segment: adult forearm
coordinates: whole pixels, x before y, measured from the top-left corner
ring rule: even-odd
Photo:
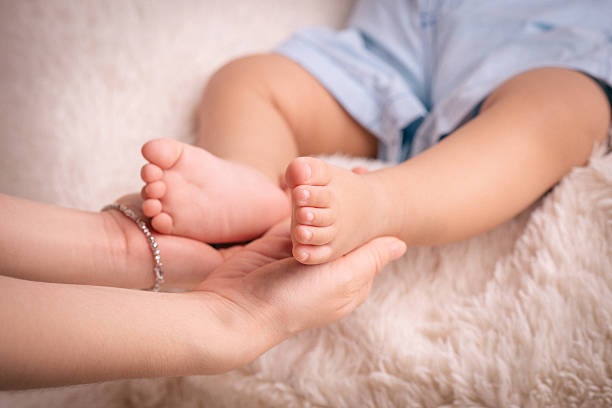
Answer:
[[[250,336],[248,342],[244,341],[247,332],[251,331],[243,319],[224,319],[223,307],[217,307],[219,300],[210,294],[199,292],[179,294],[154,293],[112,288],[34,282],[4,277],[0,277],[0,322],[5,329],[0,336],[0,384],[3,389],[17,389],[94,382],[114,379],[218,373],[246,363],[268,347]]]
[[[151,288],[154,282],[152,251],[144,234],[133,221],[118,211],[88,212],[29,201],[0,194],[0,275],[45,282],[84,284],[133,288]],[[201,242],[180,237],[155,234],[161,253],[164,270],[165,285],[169,287],[192,288],[204,279],[210,271],[222,262],[224,256],[212,247]],[[121,202],[137,212],[140,205],[139,195],[121,197]]]
[[[109,239],[111,233],[120,238],[120,232],[110,215],[104,215],[29,201],[0,194],[0,244],[1,274],[31,280],[76,283],[107,284],[121,286],[124,276],[112,276],[113,271],[120,269],[118,264],[125,261],[125,239]],[[137,280],[135,271],[129,279]]]

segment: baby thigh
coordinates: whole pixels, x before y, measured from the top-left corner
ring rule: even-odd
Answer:
[[[375,156],[377,141],[349,115],[326,89],[307,71],[294,61],[278,54],[263,54],[244,57],[232,61],[221,68],[212,76],[206,88],[199,111],[199,145],[221,157],[254,164],[271,163],[281,168],[298,155],[329,154],[338,152],[358,156]]]

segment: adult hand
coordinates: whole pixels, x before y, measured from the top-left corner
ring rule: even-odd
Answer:
[[[346,315],[366,298],[374,275],[388,262],[402,253],[406,245],[394,238],[377,238],[332,263],[310,266],[303,265],[290,258],[289,223],[278,226],[263,237],[240,250],[208,275],[210,263],[195,269],[188,280],[207,275],[197,291],[183,293],[157,293],[69,283],[91,282],[124,283],[142,273],[123,269],[131,265],[120,265],[111,278],[101,262],[110,254],[93,245],[106,239],[88,240],[99,230],[102,214],[62,209],[4,197],[0,202],[2,209],[19,221],[29,221],[23,215],[33,214],[35,223],[42,223],[54,233],[17,234],[19,223],[7,222],[4,229],[19,242],[17,246],[0,240],[2,252],[17,254],[19,262],[6,261],[7,269],[14,277],[0,276],[0,323],[9,328],[0,335],[0,387],[13,389],[73,384],[127,378],[219,373],[246,364],[271,347],[297,332],[334,321]],[[173,237],[159,236],[160,245],[164,245],[167,259],[182,256],[192,257],[199,249],[204,251],[203,261],[219,260],[220,254],[206,246]],[[124,247],[144,240],[131,221],[127,220]],[[36,258],[19,252],[40,243],[44,239]],[[99,259],[66,256],[75,245],[79,254],[91,254]],[[73,272],[61,275],[62,284],[39,282],[53,280],[64,271]],[[112,211],[103,216],[125,221],[122,215]],[[143,256],[150,256],[146,243],[140,250],[131,249]],[[14,279],[23,271],[38,279]],[[178,269],[168,266],[169,277]]]
[[[212,272],[195,290],[209,294],[216,301],[215,312],[234,327],[240,327],[237,342],[233,347],[224,347],[227,358],[226,362],[218,361],[219,366],[229,369],[246,364],[271,347],[301,331],[320,326],[339,320],[353,310],[364,301],[369,293],[374,278],[389,261],[399,258],[405,251],[406,245],[395,237],[376,238],[335,261],[318,265],[303,265],[291,257],[290,224],[288,220],[270,230],[266,235],[246,246]],[[222,356],[222,349],[217,356]]]
[[[198,284],[227,257],[233,253],[237,248],[232,248],[219,251],[209,245],[196,240],[177,236],[158,234],[151,230],[159,245],[161,258],[164,268],[165,287],[191,289]],[[152,286],[154,282],[153,269],[154,264],[149,245],[142,232],[133,221],[116,211],[109,211],[104,213],[112,218],[112,222],[123,237],[118,239],[125,244],[125,248],[120,250],[121,255],[118,268],[124,275],[128,270],[134,279],[119,286],[139,288],[147,288]],[[142,199],[137,193],[120,197],[117,202],[126,205],[137,213],[140,217],[145,218],[140,211]]]

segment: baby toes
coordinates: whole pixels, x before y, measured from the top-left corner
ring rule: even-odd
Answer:
[[[335,225],[324,227],[318,227],[299,225],[294,228],[294,242],[311,245],[323,245],[329,243],[335,238],[337,230]]]
[[[303,264],[311,265],[316,264],[320,264],[326,262],[332,258],[334,252],[332,248],[328,245],[304,245],[298,244],[294,245],[292,253],[297,261]]]
[[[156,199],[160,199],[165,195],[166,191],[166,184],[162,181],[156,181],[146,185],[144,188],[144,193],[147,198]]]
[[[173,230],[173,220],[171,216],[166,213],[162,212],[157,215],[151,218],[151,224],[155,230],[163,234],[171,234]]]
[[[332,203],[333,195],[329,188],[326,186],[317,186],[301,185],[294,188],[292,193],[292,197],[294,205],[299,206],[317,207],[320,208],[330,207]]]
[[[298,207],[295,214],[296,220],[298,224],[315,226],[320,227],[324,227],[332,225],[335,222],[336,218],[335,212],[333,208],[300,207]]]
[[[162,206],[161,202],[157,199],[147,199],[143,201],[141,208],[143,213],[147,217],[151,218],[156,216],[160,214],[162,210]]]
[[[176,164],[183,152],[183,144],[175,140],[167,138],[158,139],[152,140],[144,144],[141,150],[143,155],[146,160],[156,165],[162,169],[168,169]]]
[[[156,165],[151,163],[146,163],[141,169],[141,176],[142,180],[146,183],[150,183],[156,181],[161,180],[163,176],[163,171],[160,167]]]
[[[328,165],[323,161],[319,159],[310,157],[301,157],[293,160],[288,166],[285,173],[285,182],[287,186],[292,187],[300,185],[316,185],[320,186],[327,185],[331,180],[331,172]]]

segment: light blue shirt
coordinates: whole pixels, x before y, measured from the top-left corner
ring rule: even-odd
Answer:
[[[530,69],[547,66],[564,67],[583,71],[608,83],[612,83],[612,0],[430,0],[357,0],[346,29],[341,30],[319,27],[309,28],[298,32],[275,51],[296,61],[313,74],[355,119],[379,138],[379,158],[395,162],[400,162],[423,151],[463,123],[478,104],[493,90],[510,77]]]

